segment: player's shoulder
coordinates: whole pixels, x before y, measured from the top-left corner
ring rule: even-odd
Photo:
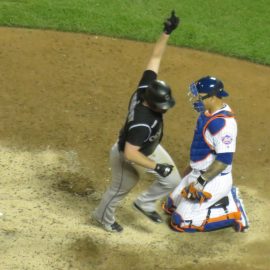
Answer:
[[[216,134],[223,129],[228,125],[230,121],[229,119],[234,119],[234,114],[229,106],[230,105],[225,104],[223,108],[213,116],[211,120],[209,122],[208,127],[207,127],[211,134],[214,135]]]
[[[220,131],[224,128],[226,124],[226,120],[223,118],[221,117],[217,117],[219,118],[214,118],[208,125],[208,127],[207,127],[211,134],[214,135]]]
[[[153,121],[157,120],[157,119],[153,113],[145,106],[141,103],[139,103],[135,108],[134,112],[133,121],[135,123],[141,123],[146,125],[150,125],[154,122]]]

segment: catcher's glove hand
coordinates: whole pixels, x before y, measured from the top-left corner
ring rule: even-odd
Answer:
[[[184,198],[189,199],[196,202],[199,202],[200,204],[207,200],[212,198],[212,194],[203,190],[206,183],[200,176],[197,180],[197,181],[192,183],[186,187],[182,189],[181,194]],[[204,184],[202,184],[202,179],[204,182]]]
[[[176,29],[179,23],[180,22],[179,17],[175,16],[175,12],[174,9],[171,13],[171,17],[167,19],[164,23],[164,27],[163,31],[167,34],[169,35],[170,34]]]

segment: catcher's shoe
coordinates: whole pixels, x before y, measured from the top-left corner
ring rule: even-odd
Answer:
[[[134,207],[146,216],[151,220],[155,222],[156,223],[162,223],[163,221],[160,215],[155,211],[150,212],[146,211],[145,211],[141,208],[134,202],[133,203]]]
[[[236,232],[246,232],[248,230],[248,226],[244,226],[242,222],[240,221],[242,220],[236,220],[233,226],[233,227]]]
[[[240,211],[241,215],[241,219],[235,221],[234,228],[236,232],[247,232],[249,227],[249,221],[245,211],[244,205],[242,200],[240,197],[238,187],[237,189],[234,185],[231,190],[232,194],[238,209]]]

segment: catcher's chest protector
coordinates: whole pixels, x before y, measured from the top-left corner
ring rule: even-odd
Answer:
[[[191,145],[190,154],[190,158],[193,162],[197,162],[202,160],[206,158],[210,153],[215,153],[215,152],[207,142],[205,139],[204,135],[207,128],[212,121],[218,118],[229,118],[234,117],[232,113],[228,111],[222,111],[210,116],[208,116],[203,113],[201,113],[197,121],[196,129],[195,130],[193,140]],[[223,128],[223,126],[221,126],[216,128],[217,132]]]

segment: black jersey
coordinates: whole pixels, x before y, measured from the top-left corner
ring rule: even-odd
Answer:
[[[125,123],[123,127],[120,132],[118,144],[120,151],[124,151],[125,143],[128,142],[133,145],[139,146],[142,153],[147,156],[153,153],[156,148],[160,142],[162,138],[163,134],[163,120],[162,113],[155,112],[150,109],[142,104],[143,101],[141,97],[146,88],[151,82],[157,78],[157,74],[153,71],[147,69],[143,74],[137,89],[133,94],[130,100],[129,105],[129,109],[127,118]]]

